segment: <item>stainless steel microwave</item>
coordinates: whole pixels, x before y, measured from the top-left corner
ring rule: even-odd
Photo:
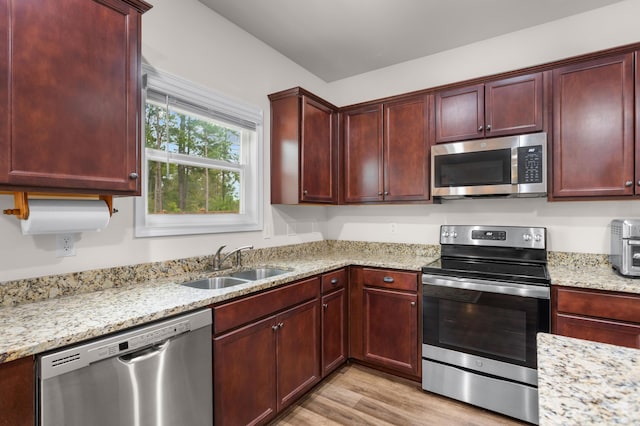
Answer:
[[[542,197],[547,195],[547,133],[534,133],[523,135],[441,144],[431,147],[431,188],[433,197],[450,198],[493,196],[520,197]]]

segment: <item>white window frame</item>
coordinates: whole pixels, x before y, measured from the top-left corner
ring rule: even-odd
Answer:
[[[263,169],[263,113],[260,108],[216,93],[210,89],[143,64],[143,73],[146,83],[142,101],[143,112],[146,104],[146,89],[150,89],[173,96],[223,116],[228,116],[255,124],[255,140],[242,142],[240,164],[231,166],[227,162],[204,158],[195,159],[189,156],[147,148],[144,140],[141,141],[141,157],[143,171],[141,196],[135,198],[134,231],[136,237],[145,237],[255,231],[260,231],[263,227],[263,191],[261,185]],[[200,167],[210,165],[240,173],[240,213],[202,215],[204,214],[156,215],[148,215],[148,160],[179,162],[184,165]],[[144,119],[142,119],[142,135],[144,139]]]

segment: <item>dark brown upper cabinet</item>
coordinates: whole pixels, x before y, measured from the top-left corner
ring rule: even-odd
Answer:
[[[560,67],[553,70],[553,138],[552,165],[553,179],[552,198],[630,196],[637,191],[639,182],[634,170],[634,59],[633,52],[606,57]]]
[[[476,85],[435,92],[435,142],[439,143],[543,131],[543,73],[534,73],[527,75],[514,77]]]
[[[312,94],[299,87],[269,95],[271,103],[271,204],[323,203],[328,204],[337,203],[338,160],[337,115],[335,107]]]
[[[428,135],[429,123],[429,94],[345,110],[343,116],[344,182],[344,202],[349,203],[359,203],[389,201],[424,201],[429,199],[429,139]]]
[[[0,133],[0,189],[6,190],[140,195],[141,105],[141,15],[152,6],[140,0],[59,0],[0,0]]]

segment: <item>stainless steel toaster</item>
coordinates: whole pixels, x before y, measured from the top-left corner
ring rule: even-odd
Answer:
[[[640,219],[616,219],[611,222],[611,249],[609,257],[612,267],[622,275],[634,277],[640,277]]]

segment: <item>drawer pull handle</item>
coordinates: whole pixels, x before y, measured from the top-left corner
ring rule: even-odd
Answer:
[[[395,280],[391,277],[387,276],[386,275],[383,279],[384,282],[387,283],[393,283],[394,281]]]
[[[334,279],[331,279],[330,283],[333,285],[336,285],[338,283],[338,279],[336,278],[332,278]]]

